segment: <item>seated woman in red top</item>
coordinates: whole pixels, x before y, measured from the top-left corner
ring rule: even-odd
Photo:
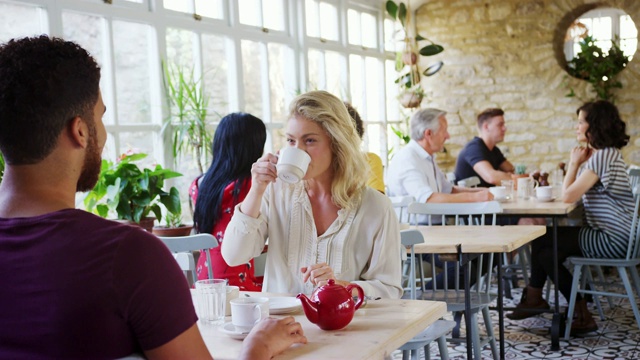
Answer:
[[[213,161],[206,173],[193,181],[188,192],[195,206],[194,217],[195,230],[200,233],[212,233],[217,239],[221,246],[210,250],[210,255],[214,277],[228,279],[228,284],[238,286],[244,291],[262,291],[262,279],[255,277],[253,260],[246,264],[235,266],[229,266],[221,256],[221,248],[224,244],[223,239],[226,228],[233,214],[235,206],[244,200],[251,186],[251,168],[253,163],[262,156],[266,137],[266,127],[260,119],[247,113],[231,113],[223,118],[217,128],[214,136],[212,148]],[[204,252],[199,258],[196,268],[198,279],[206,279],[208,275],[208,266]]]

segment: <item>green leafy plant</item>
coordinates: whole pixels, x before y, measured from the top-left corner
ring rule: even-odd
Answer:
[[[169,196],[168,200],[163,203],[167,211],[166,215],[165,220],[167,227],[174,228],[179,227],[183,225],[182,220],[182,211],[179,192],[176,187],[172,187],[169,192]]]
[[[134,154],[128,153],[122,155],[116,163],[106,159],[102,160],[101,170],[98,182],[94,188],[88,193],[84,200],[84,205],[87,210],[105,218],[115,215],[117,219],[122,219],[139,223],[141,219],[146,217],[152,212],[159,221],[163,218],[160,203],[165,206],[169,212],[176,211],[176,205],[180,207],[180,197],[177,189],[173,186],[168,193],[163,190],[165,180],[181,176],[181,174],[169,169],[164,169],[161,165],[157,165],[152,169],[146,168],[142,169],[135,163],[148,155],[141,153]]]
[[[611,47],[608,52],[604,52],[596,43],[592,36],[587,36],[579,42],[581,52],[567,63],[567,70],[569,74],[577,78],[585,80],[590,83],[598,99],[613,101],[614,97],[613,90],[617,88],[622,88],[622,83],[616,79],[616,75],[625,68],[629,60],[614,40],[612,40]],[[575,96],[575,93],[571,87],[569,97]]]
[[[439,71],[443,64],[442,62],[437,62],[421,72],[418,66],[418,55],[425,56],[432,56],[441,53],[444,49],[444,47],[434,42],[419,34],[412,36],[414,29],[412,26],[410,8],[403,2],[396,2],[392,0],[386,1],[386,10],[390,17],[399,22],[402,27],[404,34],[402,40],[404,43],[404,49],[396,53],[396,71],[401,75],[394,81],[401,89],[399,97],[399,101],[404,107],[411,108],[419,107],[424,95],[424,92],[420,84],[420,75],[429,76],[433,75]],[[417,43],[420,41],[428,41],[429,43],[419,49]]]
[[[169,131],[172,141],[172,152],[176,165],[180,156],[186,154],[192,155],[201,174],[203,173],[210,155],[213,135],[213,122],[210,118],[209,99],[205,93],[202,78],[196,78],[193,70],[181,66],[168,64],[163,62],[164,76],[164,83],[166,98],[170,108],[170,114],[165,120],[162,130],[163,134]],[[214,112],[216,118],[220,118],[219,114]]]

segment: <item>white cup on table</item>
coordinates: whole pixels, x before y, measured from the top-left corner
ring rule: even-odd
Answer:
[[[232,323],[237,331],[242,332],[250,332],[253,327],[261,320],[267,318],[269,315],[269,299],[266,297],[239,297],[230,301],[231,309]]]
[[[551,186],[538,186],[536,189],[536,197],[541,200],[547,200],[551,198],[553,194],[553,187]]]
[[[496,186],[489,188],[489,190],[493,195],[495,200],[502,200],[506,199],[507,194],[507,190],[505,186]]]

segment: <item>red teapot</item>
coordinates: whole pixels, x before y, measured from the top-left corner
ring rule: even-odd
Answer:
[[[336,280],[330,279],[327,284],[316,289],[312,294],[310,299],[305,295],[301,293],[296,296],[301,301],[304,312],[309,321],[317,325],[324,330],[335,330],[342,329],[350,323],[356,310],[363,304],[364,298],[364,291],[358,284],[351,284],[345,287],[334,283]],[[352,289],[356,289],[358,293],[357,302],[354,303],[351,293]]]

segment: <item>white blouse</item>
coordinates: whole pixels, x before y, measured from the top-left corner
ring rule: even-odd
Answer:
[[[368,188],[363,192],[362,201],[358,209],[350,211],[344,209],[338,210],[338,217],[324,233],[318,237],[313,217],[311,204],[302,182],[293,185],[278,181],[268,186],[263,197],[259,218],[253,218],[242,213],[238,205],[226,230],[221,251],[224,259],[229,265],[234,266],[246,263],[252,258],[260,255],[265,245],[265,240],[270,239],[262,291],[278,293],[301,293],[310,294],[314,289],[312,282],[303,283],[301,268],[325,261],[332,268],[336,279],[358,283],[368,296],[399,299],[403,292],[401,284],[401,246],[398,220],[388,198],[375,190]]]

